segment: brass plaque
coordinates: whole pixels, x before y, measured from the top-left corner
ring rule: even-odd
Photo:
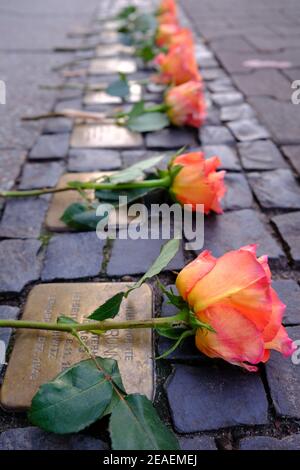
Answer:
[[[76,191],[67,191],[65,192],[58,192],[53,195],[46,218],[46,227],[52,231],[70,231],[70,228],[62,221],[60,219],[66,209],[73,203],[84,202],[83,197]],[[66,186],[69,181],[82,181],[84,182],[94,180],[105,175],[111,174],[113,172],[93,172],[91,173],[67,173],[62,176],[61,177],[56,187],[58,189]],[[125,212],[120,209],[117,213],[118,223],[119,228],[127,226],[129,221]],[[94,200],[94,190],[87,190],[85,193],[89,199]],[[111,216],[108,220],[111,225],[116,223],[115,217]]]
[[[134,48],[132,47],[120,44],[111,44],[109,45],[101,45],[97,46],[96,51],[96,56],[99,57],[108,57],[120,55],[133,55],[134,51]]]
[[[89,74],[94,75],[102,75],[118,73],[123,73],[128,74],[133,73],[137,71],[137,65],[134,60],[130,59],[106,58],[108,59],[96,59],[92,60],[90,66],[89,70]]]
[[[74,338],[69,334],[57,332],[25,330],[18,330],[14,347],[9,362],[1,392],[1,403],[6,409],[21,410],[29,407],[32,399],[40,385],[52,379],[59,373],[73,364],[87,357]],[[94,354],[101,356],[118,360],[119,365],[125,388],[128,393],[142,393],[152,398],[154,390],[153,342],[151,329],[137,329],[135,330],[112,330],[101,336],[82,333],[81,337],[88,345]],[[29,294],[22,319],[49,322],[56,322],[57,317],[62,314],[69,316],[80,322],[111,296],[125,289],[128,284],[124,283],[60,283],[36,285]],[[152,315],[152,292],[150,286],[144,285],[133,292],[122,304],[120,312],[116,320],[135,319],[150,319]]]
[[[124,127],[111,124],[77,124],[74,128],[71,137],[70,145],[74,148],[103,148],[116,149],[137,148],[143,146],[143,139],[140,133],[130,131],[130,130]]]
[[[121,104],[122,100],[120,97],[114,96],[108,94],[103,91],[98,91],[96,92],[89,92],[85,95],[84,100],[84,104],[88,105],[101,104]],[[130,92],[128,98],[127,96],[127,101],[132,103],[139,102],[142,98],[142,90],[141,86],[137,83],[132,82],[134,83],[130,83]]]

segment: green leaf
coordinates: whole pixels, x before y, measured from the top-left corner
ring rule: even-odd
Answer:
[[[138,103],[134,104],[134,105],[128,114],[128,117],[131,118],[139,116],[143,114],[145,110],[145,105],[144,101],[139,101]]]
[[[77,230],[95,230],[100,220],[107,218],[109,214],[108,210],[104,211],[103,216],[96,216],[96,208],[92,209],[88,208],[86,204],[82,203],[74,203],[69,206],[65,211],[61,218],[64,223],[70,227]],[[107,210],[107,205],[105,205],[105,206]]]
[[[151,402],[145,396],[134,394],[127,396],[122,400],[113,408],[109,426],[112,443],[113,450],[179,450],[179,444],[174,434],[163,424]]]
[[[125,125],[131,130],[135,132],[147,132],[160,130],[168,126],[169,126],[170,122],[166,114],[158,112],[150,112],[152,113],[147,113],[139,115],[140,116],[130,117]]]
[[[119,197],[122,196],[126,196],[127,198],[127,203],[129,204],[134,201],[141,198],[146,195],[150,192],[156,189],[154,188],[135,188],[137,189],[119,190],[120,191],[113,190],[115,191],[109,190],[100,190],[96,191],[95,196],[100,200],[104,200],[111,203],[115,203],[119,201]]]
[[[141,58],[145,63],[152,61],[155,57],[157,53],[157,52],[154,46],[150,43],[148,44],[146,43],[137,49],[136,54],[136,56]]]
[[[62,315],[57,318],[57,324],[69,324],[78,325],[78,322],[76,321],[72,318],[67,316]]]
[[[157,27],[157,22],[155,16],[152,14],[145,13],[138,15],[134,23],[135,30],[140,32],[145,33],[149,31],[155,31]]]
[[[119,19],[126,19],[134,13],[136,13],[137,9],[137,7],[133,5],[128,5],[130,6],[125,7],[122,9],[120,11],[117,15],[116,18]]]
[[[106,379],[106,374],[114,372],[117,381],[119,374],[117,373],[115,360],[113,364],[101,358],[96,358],[100,368],[105,367],[105,373],[99,370],[93,360],[88,360],[80,362],[69,368],[60,374],[52,381],[41,386],[36,395],[34,396],[28,416],[31,423],[38,426],[47,431],[62,434],[77,432],[88,426],[100,418],[106,410],[112,399],[113,390],[111,382]]]
[[[183,308],[187,307],[187,303],[184,301],[182,297],[173,293],[172,288],[166,289],[162,283],[158,280],[158,285],[162,292],[165,294],[169,301],[168,303],[169,303],[175,306],[179,309],[183,309]]]
[[[179,238],[170,240],[163,246],[159,255],[150,268],[134,286],[133,289],[140,287],[146,280],[153,277],[157,275],[167,266],[179,250],[180,242]]]
[[[161,336],[174,340],[177,340],[182,334],[183,333],[183,329],[181,328],[170,328],[156,327],[155,331]]]
[[[114,318],[119,312],[120,307],[125,294],[124,292],[119,292],[109,299],[102,305],[95,310],[88,318],[91,319],[101,321],[110,318]]]
[[[126,78],[126,76],[121,76],[119,79],[111,83],[106,89],[106,93],[112,96],[121,97],[119,98],[124,98],[128,96],[130,92],[130,90],[128,82]]]
[[[107,180],[112,183],[119,184],[124,183],[131,182],[144,177],[145,175],[145,171],[158,164],[164,157],[164,155],[158,156],[143,160],[123,170],[109,176]]]
[[[181,333],[177,340],[172,346],[171,348],[166,351],[161,355],[155,358],[158,360],[166,357],[176,350],[180,345],[187,337],[194,336],[195,334],[194,330],[185,330],[185,331]]]

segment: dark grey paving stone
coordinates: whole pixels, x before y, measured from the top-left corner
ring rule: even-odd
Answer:
[[[291,358],[286,358],[277,352],[272,352],[272,355],[266,366],[267,379],[269,386],[272,399],[277,415],[298,419],[300,418],[300,403],[299,399],[300,393],[299,354],[300,326],[295,326],[293,327],[288,327],[287,331],[291,339],[298,342],[298,349]]]
[[[29,163],[24,165],[21,181],[19,187],[21,189],[35,189],[47,187],[54,187],[57,183],[64,170],[64,166],[58,162],[51,162],[49,163]]]
[[[266,424],[268,420],[268,404],[263,384],[258,374],[248,374],[238,369],[224,364],[217,365],[212,364],[195,367],[183,365],[177,365],[174,374],[169,381],[166,387],[173,420],[176,430],[183,433],[206,431],[233,426]]]
[[[151,157],[157,154],[157,155],[160,153],[152,151],[148,151],[145,149],[142,150],[134,150],[122,151],[121,154],[122,166],[126,168],[140,161]]]
[[[108,448],[107,444],[100,440],[87,436],[78,434],[62,436],[46,432],[38,428],[32,427],[28,427],[24,428],[16,428],[5,431],[0,434],[0,450],[13,450],[15,451],[22,450],[85,450],[92,451],[107,450]]]
[[[135,274],[144,274],[158,256],[161,248],[166,242],[166,240],[144,240],[140,239],[136,240],[126,239],[128,240],[119,239],[115,239],[111,256],[107,268],[107,272],[108,276],[119,276]],[[165,271],[182,269],[185,263],[182,249],[181,248],[177,254],[165,269]]]
[[[227,145],[220,145],[207,145],[203,146],[203,151],[206,158],[209,158],[213,156],[218,156],[221,161],[221,168],[226,170],[235,171],[240,171],[241,169],[237,153],[234,147]]]
[[[29,155],[29,159],[33,160],[40,159],[63,159],[66,155],[68,150],[69,140],[69,134],[57,134],[53,135],[41,135],[36,142]]]
[[[0,293],[11,292],[16,293],[21,292],[25,285],[39,278],[40,270],[40,264],[37,255],[41,246],[41,242],[34,240],[5,240],[0,243],[0,264],[1,268],[0,275]]]
[[[300,434],[295,434],[290,436],[289,436],[282,439],[278,439],[267,436],[258,436],[245,438],[240,441],[240,450],[300,450]]]
[[[272,170],[280,168],[287,168],[287,165],[278,148],[272,141],[268,140],[257,140],[259,141],[248,142],[244,142],[238,143],[238,149],[241,159],[243,167],[247,170]]]
[[[103,250],[105,241],[99,240],[94,232],[85,232],[87,233],[66,234],[62,234],[52,237],[48,245],[44,262],[44,266],[42,272],[42,280],[67,279],[74,279],[97,276],[100,272],[103,259]]]
[[[227,187],[227,191],[222,201],[222,206],[225,211],[243,209],[251,208],[253,201],[253,196],[246,178],[243,174],[231,173],[226,172],[225,177],[225,183]]]
[[[230,106],[226,106],[221,108],[220,117],[221,121],[226,122],[245,119],[250,119],[255,117],[255,113],[253,109],[249,104],[245,103],[241,104],[239,104]]]
[[[233,75],[233,80],[241,91],[247,96],[271,96],[279,100],[290,100],[291,94],[291,85],[289,80],[279,71],[275,69],[263,69],[259,70],[255,70],[250,74],[245,74]]]
[[[6,203],[4,212],[0,224],[0,237],[5,238],[37,238],[39,237],[48,206],[48,202],[41,198],[25,198],[21,199],[9,199]]]
[[[296,281],[290,279],[288,280],[277,280],[273,281],[272,286],[276,291],[280,298],[286,305],[286,309],[284,314],[283,323],[286,325],[293,325],[300,324],[300,288]]]
[[[146,144],[147,148],[171,149],[175,149],[180,148],[184,146],[193,146],[197,145],[196,139],[194,131],[186,129],[174,129],[164,129],[160,131],[148,133],[146,137]]]
[[[181,450],[217,450],[216,444],[214,439],[213,437],[205,436],[201,436],[197,437],[183,437],[179,439],[180,446]]]
[[[249,99],[250,104],[252,104],[261,119],[273,136],[276,141],[277,142],[283,145],[288,144],[300,144],[299,121],[299,106],[290,104],[292,102],[279,102],[274,99],[265,97],[254,97]]]
[[[284,209],[300,209],[300,187],[289,169],[279,169],[273,171],[249,173],[248,176],[250,184],[261,206],[267,209],[273,208]]]
[[[120,153],[116,151],[111,150],[93,149],[71,149],[69,153],[68,170],[76,172],[92,171],[103,170],[115,170],[121,168],[121,162]]]
[[[228,212],[218,216],[210,215],[205,222],[205,241],[204,248],[211,250],[214,256],[218,257],[230,250],[237,249],[245,245],[254,243],[258,244],[258,255],[268,254],[270,263],[274,265],[284,260],[284,254],[280,246],[270,234],[264,222],[264,217],[258,215],[257,211],[250,209],[245,209],[238,211]]]
[[[289,248],[290,254],[295,264],[300,265],[300,213],[298,211],[272,217],[272,221],[276,226],[282,237]]]
[[[243,103],[244,99],[243,95],[239,92],[236,91],[232,92],[227,92],[213,93],[211,96],[212,100],[216,105],[220,107],[233,105]]]
[[[232,35],[232,36],[215,39],[210,42],[210,47],[217,52],[224,50],[232,51],[253,52],[255,51],[255,48],[249,44],[249,43],[243,36],[237,35]]]
[[[300,174],[300,146],[298,145],[299,146],[287,145],[289,146],[284,146],[281,148],[284,154],[288,159],[291,164],[297,173]]]
[[[235,139],[229,130],[224,126],[209,126],[205,125],[199,130],[201,145],[227,144],[231,144],[235,143]]]
[[[81,110],[82,108],[82,99],[80,98],[76,98],[74,99],[70,99],[62,100],[57,103],[55,107],[55,112],[59,112],[64,110],[66,109]]]
[[[209,106],[207,110],[207,114],[205,120],[205,124],[211,126],[217,126],[221,125],[220,114],[220,110],[211,106]]]
[[[228,126],[238,141],[251,141],[261,139],[266,139],[270,137],[269,132],[255,119],[243,119],[236,121],[228,122]]]
[[[15,185],[15,181],[18,176],[20,172],[21,167],[24,161],[27,153],[23,150],[6,150],[0,150],[0,188],[3,190],[9,190]]]
[[[67,133],[71,132],[73,125],[73,123],[71,119],[65,118],[51,118],[46,120],[45,126],[43,130],[43,134],[52,134]]]
[[[236,91],[234,90],[232,81],[229,77],[226,77],[218,79],[208,82],[207,88],[213,93],[225,92],[229,92]]]
[[[2,320],[6,319],[15,320],[18,318],[19,313],[19,309],[16,307],[14,307],[6,305],[0,305],[0,319]],[[5,346],[6,350],[8,347],[12,332],[12,328],[1,328],[0,331],[0,343],[3,342]],[[3,367],[3,364],[1,360],[0,363],[0,374]],[[3,359],[2,356],[0,359]],[[1,450],[1,445],[0,448]]]

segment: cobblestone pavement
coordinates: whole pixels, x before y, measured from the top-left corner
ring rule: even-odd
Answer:
[[[299,184],[300,158],[300,107],[291,103],[291,80],[300,79],[299,3],[291,0],[287,6],[278,0],[257,1],[235,0],[183,0],[181,22],[194,29],[197,43],[197,56],[205,82],[209,110],[206,124],[197,132],[175,129],[150,134],[135,148],[93,149],[69,148],[73,123],[65,119],[47,123],[33,146],[29,148],[20,174],[16,174],[15,188],[55,187],[62,173],[116,170],[160,150],[172,152],[184,145],[205,150],[207,156],[218,153],[227,172],[226,179],[229,190],[224,203],[225,213],[221,216],[207,216],[205,228],[205,246],[217,256],[227,250],[251,243],[259,243],[259,253],[268,253],[277,292],[288,307],[284,321],[293,340],[300,339],[299,235],[300,223],[300,188]],[[256,374],[250,374],[220,362],[209,360],[198,353],[191,340],[165,360],[157,362],[155,400],[161,416],[179,435],[182,449],[300,449],[300,366],[274,353],[269,363]],[[0,225],[0,317],[18,317],[33,286],[42,282],[94,281],[131,280],[144,272],[159,251],[160,241],[135,241],[117,240],[112,244],[98,243],[92,233],[56,233],[48,229],[44,221],[51,201],[47,196],[32,200],[9,201],[4,205]],[[46,435],[43,431],[30,427],[25,415],[0,411],[0,448],[107,449],[106,435],[100,423],[82,435],[61,438]],[[102,104],[92,104],[82,91],[70,93],[65,91],[56,96],[56,109],[66,106],[100,111],[110,107]],[[72,77],[72,82],[93,83],[105,80],[101,74],[91,74],[90,64],[96,52],[93,48],[87,52],[76,52],[74,57],[88,59],[68,68],[81,71],[80,77]],[[124,2],[102,0],[97,14],[105,16],[118,10]],[[179,269],[192,255],[182,249],[170,269]],[[171,315],[172,311],[166,302],[156,299],[156,315]],[[110,35],[98,36],[81,36],[81,44],[93,46]],[[156,353],[161,354],[168,346],[168,340],[156,338]],[[10,330],[0,332],[0,339],[13,343]],[[166,284],[174,284],[174,276],[168,271],[162,275]],[[149,71],[139,69],[130,78],[149,76]],[[144,90],[146,100],[156,101],[158,96]],[[97,29],[97,20],[95,15],[89,28]]]

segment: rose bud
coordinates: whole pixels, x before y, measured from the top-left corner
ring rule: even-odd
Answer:
[[[212,157],[205,160],[202,152],[194,152],[192,153],[184,154],[177,157],[171,162],[171,170],[176,166],[182,167],[173,179],[170,191],[173,198],[182,204],[190,204],[193,211],[199,210],[198,204],[204,204],[203,212],[207,215],[211,210],[217,213],[222,213],[220,202],[226,191],[224,180],[225,171],[216,171],[221,163],[218,157]]]
[[[196,332],[196,345],[199,350],[211,358],[221,358],[232,364],[237,365],[251,371],[257,371],[256,364],[268,361],[271,349],[278,351],[288,358],[296,348],[281,323],[285,306],[280,300],[276,292],[271,286],[271,275],[266,256],[256,258],[256,245],[250,245],[227,253],[217,259],[208,251],[204,251],[192,262],[185,267],[179,274],[176,281],[176,286],[182,297],[186,300],[197,319],[210,325],[215,332],[198,328]]]
[[[178,25],[179,27],[178,23],[176,15],[175,15],[171,13],[164,13],[158,16],[157,17],[157,21],[159,25],[170,24]]]
[[[174,125],[179,126],[186,125],[198,128],[203,124],[206,113],[206,108],[201,81],[190,81],[180,85],[169,89],[165,94],[164,101],[167,107],[167,113],[170,120]]]
[[[200,81],[201,79],[193,48],[185,44],[174,46],[172,46],[167,54],[162,53],[158,54],[154,60],[155,65],[157,65],[159,69],[159,73],[153,78],[157,83],[166,84],[179,85],[191,81]]]

